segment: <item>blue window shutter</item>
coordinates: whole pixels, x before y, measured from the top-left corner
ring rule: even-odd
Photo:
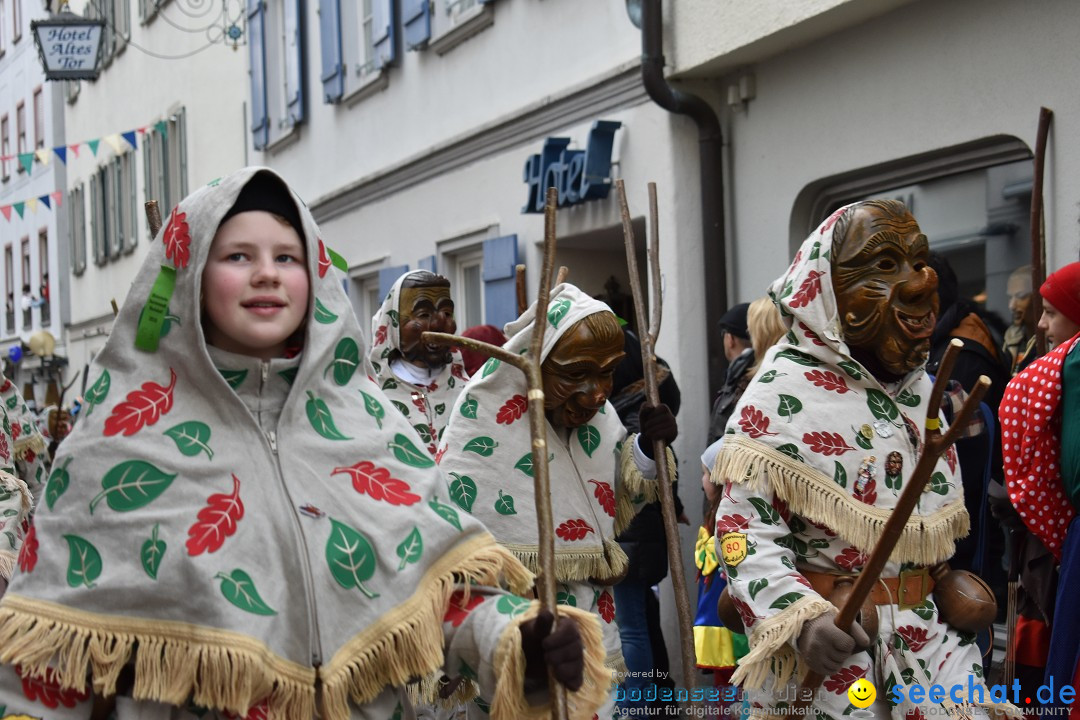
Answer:
[[[291,65],[295,70],[286,100],[286,110],[289,122],[294,125],[304,121],[304,101],[303,80],[305,67],[304,56],[304,37],[302,23],[302,0],[284,0],[284,13],[285,37],[292,40],[295,51],[295,57],[287,58],[287,65]]]
[[[342,61],[343,54],[342,49],[340,0],[320,0],[319,11],[320,25],[321,67],[321,78],[325,103],[332,104],[340,100],[344,92],[344,71]]]
[[[380,298],[385,298],[399,277],[409,271],[409,265],[396,266],[380,269],[378,274]]]
[[[396,31],[393,10],[393,0],[373,0],[372,5],[373,27],[372,38],[375,54],[375,66],[379,68],[390,64],[396,59],[397,45]]]
[[[436,259],[435,255],[430,255],[419,260],[417,264],[418,269],[422,270],[426,270],[433,273],[436,273]]]
[[[517,317],[515,268],[518,262],[518,251],[517,234],[485,240],[483,244],[483,270],[485,322],[500,328]]]
[[[403,33],[406,48],[410,50],[421,49],[426,46],[431,34],[430,0],[402,0],[402,11]]]
[[[261,150],[268,145],[270,124],[267,105],[265,44],[265,6],[262,0],[247,0],[248,34],[252,104],[252,122],[251,127],[254,149]]]
[[[488,4],[494,1],[495,0],[478,0],[479,4]]]

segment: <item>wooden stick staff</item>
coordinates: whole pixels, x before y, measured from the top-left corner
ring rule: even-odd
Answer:
[[[939,409],[944,390],[952,373],[953,366],[964,344],[959,339],[952,339],[944,354],[928,402],[923,446],[910,480],[905,486],[868,560],[859,574],[844,606],[836,616],[835,626],[847,633],[879,577],[919,500],[939,458],[958,438],[973,416],[992,381],[981,375],[945,435],[940,432]],[[812,702],[814,691],[825,678],[811,671],[804,678],[797,707],[804,707]]]
[[[648,183],[650,222],[649,242],[647,253],[652,279],[652,320],[647,327],[642,285],[637,263],[633,229],[623,181],[619,179],[615,182],[619,200],[623,227],[630,284],[632,292],[642,357],[647,402],[654,406],[660,403],[654,350],[662,315],[662,297],[658,250],[658,215],[655,183]],[[667,544],[669,563],[679,624],[682,667],[685,684],[689,685],[694,678],[695,658],[691,613],[683,567],[681,546],[671,482],[668,472],[666,443],[658,440],[654,443],[653,456],[656,460],[658,485]]]
[[[1035,317],[1039,318],[1042,311],[1042,300],[1039,289],[1045,280],[1045,254],[1043,216],[1043,184],[1047,138],[1053,113],[1050,109],[1041,106],[1034,157],[1033,180],[1030,215],[1030,231],[1032,278],[1032,292],[1031,302],[1034,306],[1033,311]],[[1047,352],[1045,333],[1037,327],[1036,332],[1036,350],[1039,357]]]
[[[541,354],[546,325],[545,319],[550,296],[550,281],[554,264],[557,189],[549,187],[545,210],[544,256],[530,348],[526,355],[517,355],[500,347],[463,337],[444,333],[424,332],[421,340],[426,343],[463,346],[495,358],[519,369],[525,374],[528,387],[528,411],[532,441],[532,456],[534,472],[534,489],[539,539],[539,569],[537,585],[541,608],[549,610],[557,619],[556,584],[553,521],[550,498],[550,487],[543,387],[541,369]],[[556,719],[565,720],[567,713],[565,688],[549,675],[549,682],[554,698],[553,702]]]

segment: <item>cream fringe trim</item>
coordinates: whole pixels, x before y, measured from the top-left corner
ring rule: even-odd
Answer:
[[[32,450],[36,454],[40,454],[47,448],[47,444],[44,438],[38,432],[33,432],[28,435],[22,437],[14,443],[14,454],[16,459],[21,460],[25,459],[28,450]]]
[[[629,672],[625,660],[624,656],[620,649],[609,655],[605,658],[605,665],[612,673],[613,680],[627,677]]]
[[[525,662],[521,647],[520,625],[539,614],[539,602],[535,602],[505,630],[499,640],[495,656],[496,690],[491,706],[491,717],[536,720],[553,716],[550,702],[536,706],[529,704],[523,695]],[[578,628],[584,648],[584,683],[577,692],[567,692],[568,704],[568,717],[572,720],[591,720],[599,707],[606,701],[610,692],[612,679],[611,672],[606,666],[602,632],[598,617],[590,613],[570,606],[558,606],[559,617],[572,617]]]
[[[20,515],[18,520],[26,518],[32,509],[33,497],[26,483],[16,476],[0,470],[0,488],[15,493],[19,496]],[[18,554],[18,548],[14,551],[0,550],[0,577],[10,581],[16,565]]]
[[[440,670],[426,676],[418,681],[411,682],[406,686],[406,691],[413,706],[426,705],[434,706],[445,709],[451,709],[469,702],[478,695],[478,689],[475,682],[463,676],[456,690],[449,697],[444,698],[439,695],[441,681],[445,674]]]
[[[657,479],[646,479],[641,473],[634,459],[634,445],[638,436],[634,434],[627,437],[623,444],[619,460],[619,468],[621,483],[617,499],[614,532],[617,536],[628,527],[637,513],[633,500],[639,495],[644,495],[644,503],[651,503],[659,500],[659,487]],[[668,447],[667,456],[668,477],[674,482],[677,478],[677,470],[673,451]]]
[[[740,659],[731,680],[731,685],[740,685],[748,689],[761,689],[769,675],[776,675],[776,687],[788,682],[797,669],[797,657],[789,642],[801,633],[804,623],[835,609],[831,603],[814,594],[805,596],[780,612],[757,623],[748,637],[750,649],[747,655]]]
[[[628,559],[620,545],[612,539],[604,539],[602,548],[594,548],[589,550],[555,546],[555,574],[559,582],[603,580],[621,578],[628,570]],[[538,545],[519,545],[503,543],[503,546],[508,550],[533,574],[540,574]]]
[[[170,621],[103,616],[8,593],[0,607],[0,662],[25,667],[32,675],[41,676],[53,667],[60,686],[84,692],[90,675],[94,693],[104,696],[115,695],[118,675],[134,654],[135,676],[134,698],[155,700],[182,706],[190,696],[197,705],[224,709],[242,716],[250,706],[269,695],[274,718],[312,717],[315,709],[315,670],[280,658],[259,641],[242,634]]]
[[[503,580],[517,593],[523,593],[533,586],[534,577],[506,549],[496,544],[490,535],[486,534],[455,546],[427,570],[418,587],[425,588],[382,616],[376,623],[349,639],[319,671],[323,684],[321,716],[325,720],[347,720],[349,716],[349,700],[359,706],[371,701],[387,686],[404,686],[414,677],[424,677],[439,671],[444,662],[442,623],[451,594],[462,586],[468,594],[469,583],[498,587]]]
[[[766,445],[740,435],[727,435],[711,472],[712,482],[719,485],[729,482],[744,484],[751,490],[770,489],[794,512],[814,522],[827,525],[849,543],[865,553],[871,553],[892,511],[857,502],[848,492],[819,470],[791,458]],[[929,515],[913,515],[908,521],[890,558],[892,562],[908,562],[920,565],[932,565],[946,560],[954,554],[956,541],[969,533],[969,517],[961,500],[950,503]]]

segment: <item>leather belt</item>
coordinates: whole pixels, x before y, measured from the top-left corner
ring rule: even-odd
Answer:
[[[887,605],[896,604],[900,610],[907,610],[921,605],[934,587],[935,583],[928,567],[917,567],[900,571],[899,577],[882,577],[873,586],[868,600],[875,605]],[[815,591],[826,599],[830,598],[837,585],[856,582],[857,574],[845,575],[812,571],[802,569],[798,570],[809,582]]]

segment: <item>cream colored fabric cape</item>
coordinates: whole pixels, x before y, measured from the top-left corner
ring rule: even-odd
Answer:
[[[24,674],[44,676],[51,667],[61,687],[112,694],[123,666],[135,665],[134,697],[181,705],[187,702],[240,714],[265,699],[274,718],[313,718],[318,682],[321,718],[347,718],[349,703],[362,704],[384,689],[433,672],[443,664],[443,616],[456,583],[504,584],[522,590],[532,584],[530,574],[474,519],[447,501],[444,478],[414,432],[362,370],[362,334],[310,213],[294,193],[303,223],[311,290],[302,357],[275,434],[265,434],[230,385],[244,379],[212,365],[200,328],[199,303],[202,271],[215,230],[245,184],[261,169],[249,168],[198,189],[174,208],[153,243],[104,348],[90,369],[89,410],[61,447],[46,491],[52,501],[39,508],[32,533],[34,552],[0,604],[0,662],[20,666]],[[176,275],[159,346],[153,353],[134,349],[136,329],[159,272]]]

